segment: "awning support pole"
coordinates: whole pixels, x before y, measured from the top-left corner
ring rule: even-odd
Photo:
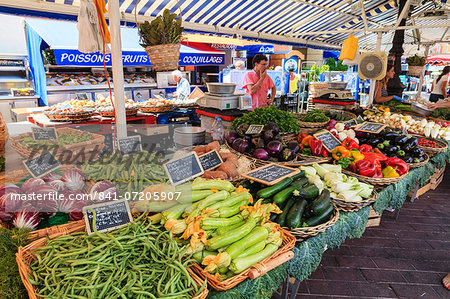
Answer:
[[[425,68],[424,68],[421,73],[420,78],[418,89],[418,91],[416,95],[416,99],[419,99],[421,96],[423,81],[424,83]],[[428,57],[429,53],[429,50],[430,46],[428,45],[425,46],[424,55],[426,57]]]
[[[371,79],[370,90],[369,95],[369,99],[368,106],[372,105],[372,104],[374,101],[375,88],[376,80]],[[378,32],[377,40],[376,51],[379,52],[381,48],[382,36],[382,32]]]
[[[115,122],[117,130],[117,138],[127,137],[126,124],[125,102],[124,97],[124,78],[123,71],[122,52],[121,43],[120,20],[119,1],[108,1],[109,22],[111,34],[111,46],[112,66],[112,70],[114,82],[114,96],[115,118]]]

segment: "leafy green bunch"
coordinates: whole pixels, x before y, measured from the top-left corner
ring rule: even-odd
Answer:
[[[280,132],[297,133],[299,130],[299,126],[293,114],[286,111],[280,110],[273,106],[269,106],[271,107],[257,108],[253,111],[248,113],[241,117],[234,120],[232,124],[232,128],[235,129],[242,123],[255,124],[264,125],[269,122],[273,122],[279,126]]]
[[[305,122],[325,122],[329,120],[329,119],[322,110],[315,109],[307,112],[306,114],[299,117],[299,120]]]
[[[143,47],[159,45],[166,44],[176,44],[180,42],[183,30],[181,17],[176,20],[177,14],[171,14],[169,9],[165,9],[162,15],[159,16],[150,22],[146,21],[142,24],[140,24],[139,28],[141,39],[140,45]]]
[[[410,66],[422,66],[426,65],[426,57],[424,57],[418,56],[416,53],[416,55],[409,57],[406,58],[407,64]]]

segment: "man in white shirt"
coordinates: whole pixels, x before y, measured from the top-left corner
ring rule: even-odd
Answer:
[[[180,100],[184,100],[186,98],[190,95],[190,85],[187,79],[183,78],[181,71],[177,70],[176,70],[172,72],[173,78],[177,83],[177,87],[176,92],[173,93],[174,97],[175,97]]]

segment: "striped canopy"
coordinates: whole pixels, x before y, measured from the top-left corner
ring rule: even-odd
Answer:
[[[360,38],[360,46],[367,49],[375,49],[377,33],[365,33],[364,13],[367,21],[367,27],[371,29],[394,26],[397,20],[398,8],[395,0],[245,0],[118,0],[123,17],[128,22],[133,22],[135,12],[139,21],[160,15],[167,7],[173,13],[181,13],[185,28],[190,31],[229,35],[236,35],[251,39],[296,45],[305,45],[326,48],[338,48],[348,36],[348,32],[336,32],[327,34],[326,31],[337,31],[360,30],[353,35]],[[68,10],[73,15],[81,0],[41,0],[48,5],[43,6],[31,5],[27,8],[23,7],[20,9],[32,11],[45,7],[54,9],[45,11],[46,15],[50,12],[61,14]],[[409,4],[415,6],[412,15],[417,15],[426,10],[431,10],[436,7],[432,0],[422,5],[422,0],[410,0]],[[392,43],[392,32],[383,36],[383,46]],[[406,32],[407,39],[413,36],[412,30]],[[445,8],[447,0],[440,0],[441,6]],[[36,0],[20,0],[24,2],[36,3]],[[419,24],[434,25],[430,21]],[[424,40],[428,34],[422,34]],[[15,1],[10,1],[13,8]],[[407,25],[412,25],[410,20]]]

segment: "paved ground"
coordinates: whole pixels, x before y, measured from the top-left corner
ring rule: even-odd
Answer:
[[[326,251],[323,257],[321,265],[310,277],[307,281],[301,283],[297,298],[450,298],[450,291],[444,288],[442,284],[442,279],[450,270],[450,167],[448,167],[445,176],[446,181],[442,182],[437,190],[430,191],[412,204],[408,199],[400,211],[399,218],[395,219],[396,212],[392,213],[384,211],[380,227],[367,228],[362,238],[358,239],[347,240],[339,249]]]

